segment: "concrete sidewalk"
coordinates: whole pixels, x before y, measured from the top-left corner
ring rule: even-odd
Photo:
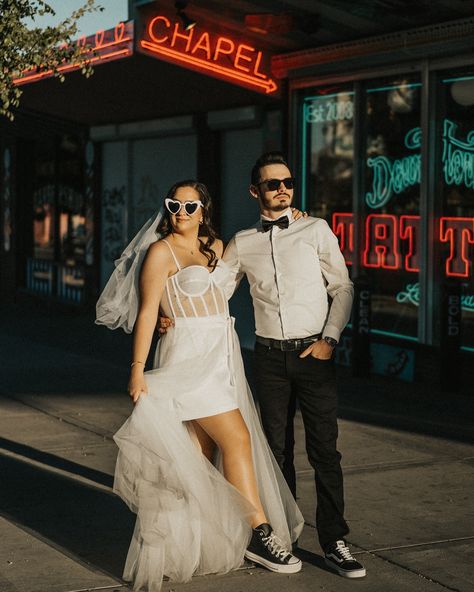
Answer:
[[[128,590],[120,577],[135,519],[122,502],[110,492],[116,451],[111,436],[132,410],[124,388],[128,374],[129,337],[93,326],[87,317],[22,308],[11,308],[1,320],[0,427],[0,534],[0,592],[64,592],[94,590]],[[472,591],[474,583],[471,567],[474,548],[474,505],[472,501],[474,448],[467,440],[472,434],[471,401],[453,396],[448,405],[430,393],[417,393],[397,383],[352,381],[342,372],[340,446],[345,474],[347,518],[352,531],[348,538],[355,553],[369,570],[365,580],[346,581],[326,569],[315,536],[313,475],[306,459],[301,419],[297,417],[297,458],[299,502],[307,522],[298,551],[305,564],[301,573],[287,577],[249,566],[226,576],[195,577],[189,584],[164,584],[164,591],[254,592],[267,590],[344,592],[356,588],[365,592]],[[418,424],[415,419],[424,407],[425,411]],[[426,405],[427,396],[432,396],[432,407]]]

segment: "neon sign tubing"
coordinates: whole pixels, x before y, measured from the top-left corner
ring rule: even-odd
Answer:
[[[259,79],[216,64],[210,64],[206,61],[199,58],[184,55],[180,52],[142,40],[140,43],[142,47],[158,54],[162,54],[175,60],[190,64],[209,71],[221,74],[229,78],[237,80],[255,86],[263,88],[267,94],[275,91],[278,87],[273,80],[263,81]]]
[[[35,81],[53,75],[53,70],[49,70],[44,72],[34,74],[27,76],[23,76],[13,81],[15,85],[20,85],[29,82]],[[130,55],[130,49],[126,48],[118,51],[108,53],[102,56],[97,56],[89,60],[89,63],[93,63],[99,61],[104,61],[113,57],[116,57],[120,55]],[[58,68],[58,72],[65,72],[80,68],[82,66],[76,65],[66,65]]]

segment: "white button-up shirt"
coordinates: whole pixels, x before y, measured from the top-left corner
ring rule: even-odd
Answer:
[[[223,257],[233,273],[234,282],[229,288],[229,293],[234,291],[244,273],[248,277],[253,302],[257,336],[280,339],[302,338],[320,333],[338,340],[350,317],[353,295],[353,285],[349,278],[347,268],[336,238],[324,219],[309,217],[295,221],[289,211],[281,213],[289,217],[289,227],[285,229],[274,226],[267,232],[262,231],[261,221],[249,229],[238,232],[229,242]],[[329,305],[328,296],[332,299]]]

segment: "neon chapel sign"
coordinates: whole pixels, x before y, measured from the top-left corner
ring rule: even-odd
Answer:
[[[197,26],[188,31],[183,30],[180,22],[171,19],[163,15],[156,15],[148,23],[146,29],[146,38],[139,41],[140,48],[153,56],[178,65],[267,94],[275,93],[278,87],[275,81],[265,72],[266,58],[262,51],[248,44],[239,42],[227,36],[204,30]]]
[[[362,265],[368,268],[381,268],[389,270],[403,270],[416,273],[420,271],[420,255],[419,251],[420,229],[420,215],[405,215],[373,214],[367,215],[365,222],[365,232]],[[472,257],[468,254],[474,244],[474,217],[440,217],[437,232],[438,240],[448,246],[449,255],[445,262],[445,275],[453,277],[468,278],[473,275]],[[350,213],[334,213],[332,217],[332,228],[339,241],[341,250],[348,266],[353,263],[354,251],[354,215]],[[402,255],[401,248],[403,242],[406,253]]]

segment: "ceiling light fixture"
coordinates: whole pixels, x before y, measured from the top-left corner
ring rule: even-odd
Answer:
[[[189,17],[184,11],[188,3],[187,1],[175,1],[175,7],[177,11],[177,14],[181,20],[183,25],[184,30],[189,31],[197,25],[196,21]]]

